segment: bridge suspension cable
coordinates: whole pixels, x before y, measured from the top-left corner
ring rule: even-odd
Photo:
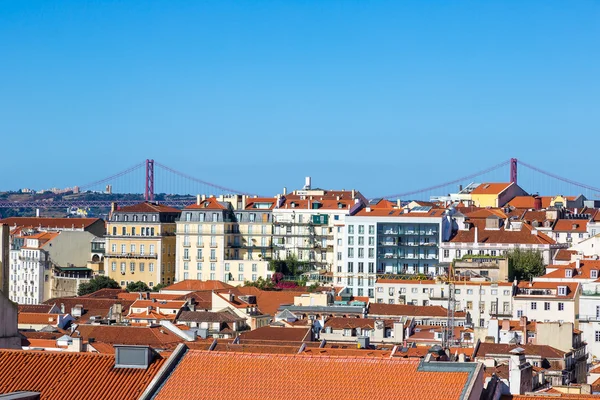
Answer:
[[[155,165],[167,171],[186,179],[193,181],[197,183],[215,188],[227,193],[236,194],[241,194],[251,196],[253,196],[253,194],[248,193],[229,188],[198,179],[191,176],[182,172],[176,170],[156,161],[155,160]]]
[[[433,186],[422,189],[412,191],[403,193],[385,196],[382,198],[391,199],[400,198],[412,195],[426,192],[431,191],[466,181],[506,166],[510,163],[510,160],[507,160],[488,168],[466,176],[458,178],[454,180]]]
[[[518,164],[519,164],[534,171],[569,184],[595,192],[600,193],[600,189],[575,181],[565,178],[549,172],[536,167],[520,160],[518,160]]]
[[[79,186],[80,190],[90,188],[106,183],[111,183],[115,179],[130,173],[144,166],[146,162],[142,162],[135,165],[125,170],[113,175],[103,179],[84,185]]]

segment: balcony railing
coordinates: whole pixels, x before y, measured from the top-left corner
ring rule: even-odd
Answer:
[[[130,258],[151,259],[157,259],[157,254],[155,253],[144,254],[138,253],[107,253],[105,258]]]
[[[489,314],[493,316],[511,317],[513,314],[512,310],[510,309],[503,310],[489,309]]]

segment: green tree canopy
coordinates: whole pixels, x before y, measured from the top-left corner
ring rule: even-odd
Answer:
[[[529,280],[535,277],[543,275],[545,272],[545,268],[541,252],[530,250],[515,249],[507,252],[509,275],[509,280],[513,281],[514,279],[521,280]]]
[[[163,288],[167,286],[167,285],[161,283],[156,285],[151,289],[155,292],[158,292]]]
[[[132,282],[128,283],[126,288],[127,292],[146,292],[151,290],[146,283],[145,283],[141,281],[136,281],[138,282]]]
[[[114,289],[119,289],[120,285],[113,279],[106,276],[98,276],[91,279],[89,282],[80,284],[78,290],[78,295],[81,296],[93,293],[101,289],[107,288]]]
[[[298,276],[305,272],[309,271],[309,262],[299,261],[295,255],[290,255],[284,260],[271,260],[269,263],[269,269],[275,272],[279,272],[286,276]]]

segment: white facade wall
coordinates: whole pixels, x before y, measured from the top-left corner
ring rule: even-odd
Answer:
[[[44,299],[44,283],[50,279],[50,272],[46,252],[39,249],[10,250],[10,268],[9,299],[20,304],[40,304]]]
[[[518,295],[513,298],[514,310],[513,319],[518,319],[522,316],[526,316],[529,320],[533,320],[541,322],[573,322],[577,327],[578,319],[578,298],[573,299],[563,298],[559,296],[548,296],[544,297],[538,296],[530,296]]]
[[[441,255],[440,262],[451,262],[455,259],[470,254],[476,255],[497,256],[505,255],[509,251],[518,248],[525,250],[536,250],[541,252],[545,265],[547,265],[551,262],[552,251],[550,245],[532,245],[500,243],[470,243],[444,242],[441,245]]]
[[[579,328],[582,332],[582,338],[587,344],[587,348],[589,355],[589,361],[600,359],[600,284],[595,283],[587,283],[583,285],[583,289],[579,301]]]

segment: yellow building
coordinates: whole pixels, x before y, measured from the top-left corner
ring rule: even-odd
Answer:
[[[124,287],[130,282],[143,281],[150,287],[160,284],[168,285],[174,282],[176,241],[175,236],[176,220],[182,212],[177,209],[150,202],[145,202],[136,205],[119,208],[114,203],[107,224],[105,266],[107,275],[118,282]]]
[[[268,261],[272,256],[272,209],[276,203],[276,198],[260,198],[234,195],[230,196],[211,197],[199,196],[196,203],[185,208],[182,212],[181,218],[177,221],[177,269],[176,280],[181,281],[190,279],[205,280],[218,280],[237,286],[247,281],[255,281],[260,277],[269,279]]]
[[[515,183],[508,182],[510,183],[483,183],[476,187],[470,194],[471,200],[476,207],[502,207],[515,197],[526,195],[527,193]]]

